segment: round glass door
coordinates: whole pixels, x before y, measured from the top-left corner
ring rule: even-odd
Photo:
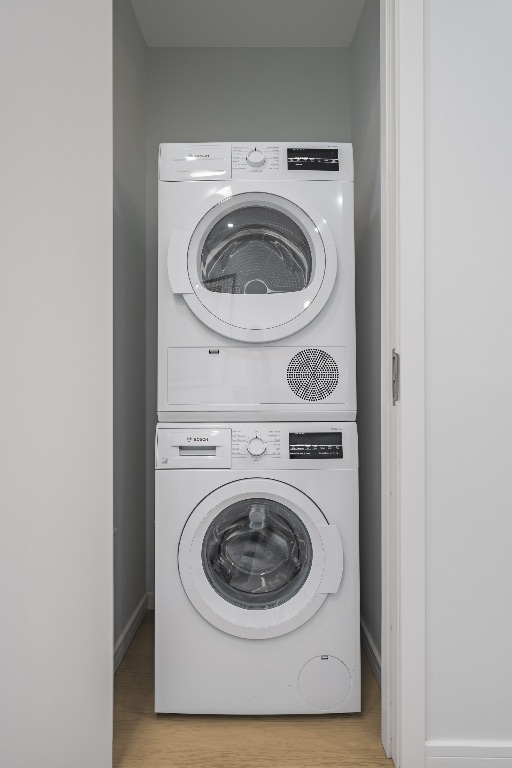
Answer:
[[[286,634],[307,621],[322,605],[330,588],[326,587],[325,575],[336,571],[337,585],[341,579],[343,564],[343,549],[337,528],[328,524],[320,509],[301,491],[283,482],[264,478],[246,478],[228,483],[211,492],[196,506],[184,526],[179,545],[178,562],[181,581],[186,594],[197,611],[211,624],[231,635],[246,638],[269,638]]]
[[[260,204],[241,207],[221,217],[210,230],[203,244],[200,255],[200,273],[202,285],[209,291],[220,293],[247,294],[290,293],[304,290],[310,284],[313,268],[313,255],[306,235],[297,222],[288,214],[267,205]]]
[[[211,329],[227,337],[245,341],[270,341],[285,337],[305,326],[321,311],[333,288],[337,271],[337,252],[332,235],[324,220],[314,211],[307,212],[295,202],[271,193],[256,192],[236,194],[212,205],[196,224],[188,242],[187,268],[191,291],[183,294],[190,309]]]
[[[207,579],[217,593],[230,603],[245,609],[269,609],[285,603],[301,589],[309,573],[312,560],[312,547],[308,531],[298,516],[283,504],[271,499],[255,497],[235,502],[220,513],[209,526],[204,537],[202,551],[202,561]]]

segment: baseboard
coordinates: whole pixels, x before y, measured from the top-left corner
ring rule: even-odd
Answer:
[[[147,596],[148,598],[148,604],[147,606],[148,610],[154,610],[155,608],[155,593],[153,592],[149,592]]]
[[[439,741],[429,740],[426,744],[426,768],[512,768],[512,741],[479,741],[469,740],[460,742],[450,741]]]
[[[364,620],[361,617],[361,637],[363,650],[369,662],[373,672],[377,680],[379,687],[381,687],[381,656]]]
[[[116,672],[120,664],[148,609],[148,596],[146,593],[127,623],[123,631],[114,646],[114,672]]]

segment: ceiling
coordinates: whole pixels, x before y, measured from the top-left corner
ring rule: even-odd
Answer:
[[[151,47],[345,47],[351,44],[365,0],[132,0],[132,4],[147,45]]]

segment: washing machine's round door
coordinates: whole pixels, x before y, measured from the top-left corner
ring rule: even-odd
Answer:
[[[182,291],[188,306],[211,329],[230,338],[252,342],[270,341],[285,337],[303,328],[322,310],[333,288],[337,270],[337,254],[334,240],[324,220],[308,203],[297,204],[281,196],[264,192],[247,192],[230,196],[210,207],[201,217],[194,230],[186,232],[189,291]],[[177,260],[183,258],[183,243],[171,239],[168,256],[169,274],[172,286],[180,282],[172,279]]]
[[[317,506],[304,494],[288,484],[263,478],[251,478],[226,484],[203,499],[190,516],[183,531],[179,547],[179,570],[183,586],[193,605],[210,623],[229,634],[245,638],[267,638],[282,635],[303,624],[320,608],[328,593],[337,591],[341,580],[343,565],[343,551],[337,527],[329,524]]]

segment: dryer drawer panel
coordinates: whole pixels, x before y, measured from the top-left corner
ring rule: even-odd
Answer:
[[[260,402],[260,356],[257,350],[238,347],[223,347],[215,348],[200,347],[196,348],[168,348],[168,405],[225,404],[255,404]]]
[[[256,349],[245,347],[226,347],[212,348],[168,348],[168,381],[167,396],[169,405],[211,405],[215,404],[244,405],[314,403],[331,403],[342,404],[347,402],[346,347],[271,347]]]

